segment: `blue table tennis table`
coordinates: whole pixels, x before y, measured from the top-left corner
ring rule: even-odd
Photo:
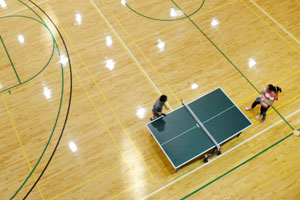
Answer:
[[[180,167],[184,165],[198,157],[203,156],[206,163],[211,156],[221,153],[220,149],[222,144],[236,136],[238,136],[244,130],[252,125],[252,123],[220,87],[209,93],[187,104],[182,100],[183,105],[179,108],[169,113],[165,117],[160,117],[150,122],[146,125],[152,135],[172,165],[176,170]]]

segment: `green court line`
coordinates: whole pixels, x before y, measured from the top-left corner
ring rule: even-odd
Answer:
[[[64,88],[64,76],[63,65],[61,64],[62,79],[62,83],[61,94],[60,102],[58,110],[58,113],[56,117],[54,125],[48,140],[46,145],[43,151],[38,160],[31,171],[27,177],[21,185],[17,190],[14,195],[10,198],[10,200],[14,199],[16,196],[27,182],[32,175],[35,170],[43,157],[49,145],[52,138],[57,125],[60,114],[61,109],[62,105]],[[17,0],[24,5],[36,15],[41,21],[42,25],[44,25],[48,30],[52,37],[53,41],[53,45],[54,45],[56,49],[58,52],[59,58],[61,55],[60,50],[58,45],[54,37],[54,36],[49,28],[43,20],[33,9],[29,7],[26,3],[22,2],[22,0]],[[50,59],[46,66],[48,65],[51,59]],[[54,50],[53,51],[54,53]],[[52,59],[52,56],[51,57]]]
[[[198,9],[191,14],[187,16],[179,18],[173,19],[162,19],[150,17],[142,14],[138,12],[129,6],[129,5],[126,1],[126,6],[133,12],[145,18],[152,19],[150,20],[165,21],[175,21],[185,19],[188,17],[192,16],[198,12],[203,6],[205,2],[205,0],[203,0],[202,3]]]
[[[51,61],[53,57],[55,49],[55,41],[54,37],[51,33],[51,32],[48,27],[46,27],[50,33],[53,41],[53,46],[51,54],[49,59],[45,65],[37,74],[25,81],[20,84],[15,85],[10,87],[3,90],[0,90],[0,93],[3,93],[10,90],[22,85],[23,85],[32,80],[44,71],[47,67]],[[45,25],[44,23],[34,18],[26,16],[20,15],[11,15],[9,16],[0,16],[0,19],[7,18],[11,18],[15,17],[26,18],[33,20],[41,24],[41,25]]]
[[[3,40],[1,35],[0,34],[0,39],[2,43],[6,53],[8,57],[12,67],[14,71],[19,82],[20,85],[21,83],[21,81],[18,75],[13,63],[7,49],[5,44]]]
[[[191,196],[203,189],[215,182],[223,177],[239,168],[260,155],[265,152],[282,142],[294,134],[292,133],[278,141],[267,148],[263,150],[257,154],[248,159],[242,163],[238,165],[230,170],[206,184],[193,192],[182,198],[180,199],[182,200],[186,199]]]
[[[205,188],[211,184],[225,176],[235,170],[252,160],[261,154],[265,152],[290,137],[290,136],[294,134],[292,133],[287,136],[257,154],[240,164],[222,175],[198,189],[186,196],[182,198],[182,200],[187,198],[201,190]],[[188,17],[182,9],[172,0],[171,0],[177,8],[181,10],[184,14],[198,30],[202,33],[215,48],[219,51],[234,68],[240,73],[255,90],[259,93],[261,93],[259,91],[252,83],[236,66],[221,50],[202,30],[193,20]],[[293,131],[295,130],[279,112],[272,106],[272,107],[283,120]]]
[[[173,0],[171,0],[177,8],[181,10],[184,14],[191,22],[207,39],[225,58],[236,70],[240,73],[253,88],[260,94],[260,92],[253,84],[238,68],[225,54],[217,45],[213,42],[195,22],[188,16],[185,13]],[[295,130],[285,118],[272,106],[272,107],[277,113],[293,131]]]

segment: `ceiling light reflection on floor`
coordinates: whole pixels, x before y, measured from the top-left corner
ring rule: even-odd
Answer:
[[[195,83],[191,85],[191,89],[193,90],[197,88],[198,88],[198,84]]]
[[[81,25],[82,23],[82,17],[80,13],[77,13],[75,16],[75,25]]]
[[[138,108],[137,113],[136,111],[136,115],[137,115],[139,119],[141,119],[145,118],[146,114],[146,109],[144,108]]]
[[[78,149],[77,145],[72,141],[70,142],[69,143],[69,148],[70,148],[72,152],[76,152]]]
[[[21,44],[23,44],[25,40],[23,35],[19,34],[21,35],[18,35],[18,39]]]
[[[251,68],[255,66],[256,65],[256,61],[252,58],[248,59],[248,66]]]
[[[6,8],[7,6],[6,2],[4,0],[0,0],[0,5],[2,8]]]

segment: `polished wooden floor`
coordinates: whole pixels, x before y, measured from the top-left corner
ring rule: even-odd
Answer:
[[[300,138],[290,133],[300,127],[300,23],[300,0],[199,0],[142,1],[84,0],[79,1],[71,0],[0,0],[0,110],[0,199],[58,199],[69,200],[116,199],[121,200],[144,199],[191,199],[220,200],[277,199],[300,200]],[[245,113],[254,124],[239,137],[232,140],[223,146],[221,155],[213,158],[206,165],[199,158],[175,172],[165,156],[144,125],[150,121],[152,105],[161,94],[168,95],[169,112],[180,106],[180,98],[189,102],[218,87],[222,88],[242,110],[251,104],[261,89],[269,83],[280,86],[283,91],[268,113],[266,121],[262,123],[255,118],[260,108]]]

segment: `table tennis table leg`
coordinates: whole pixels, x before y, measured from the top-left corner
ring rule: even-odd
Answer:
[[[221,151],[216,148],[215,148],[212,153],[208,154],[209,155],[205,154],[204,157],[204,161],[205,163],[208,162],[208,159],[213,156],[216,155],[220,155],[221,153]]]

